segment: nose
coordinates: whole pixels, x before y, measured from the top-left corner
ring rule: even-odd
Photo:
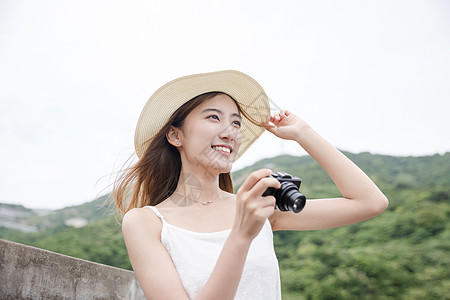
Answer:
[[[237,138],[240,132],[241,131],[237,128],[230,125],[231,126],[228,126],[221,131],[220,136],[219,134],[220,139],[229,141],[230,142],[235,141]]]

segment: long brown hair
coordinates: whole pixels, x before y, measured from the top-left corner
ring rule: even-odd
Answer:
[[[112,195],[115,203],[117,212],[122,215],[133,208],[138,208],[150,205],[154,206],[160,203],[172,195],[177,187],[180,176],[182,163],[179,151],[172,145],[168,141],[166,136],[171,126],[180,128],[183,124],[185,119],[191,111],[207,100],[224,93],[218,92],[210,92],[198,96],[187,102],[178,109],[170,118],[165,125],[148,143],[148,148],[139,160],[132,166],[125,169],[117,179],[115,183]],[[230,173],[219,174],[219,188],[232,194],[233,190],[233,185]],[[235,100],[239,112],[247,117],[247,115]]]

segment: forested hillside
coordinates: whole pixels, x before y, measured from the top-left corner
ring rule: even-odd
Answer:
[[[450,187],[450,154],[421,157],[393,157],[364,153],[358,154],[344,153],[355,162],[378,184],[390,201],[390,206],[382,215],[364,222],[339,228],[320,231],[300,232],[275,232],[276,251],[279,259],[282,278],[283,299],[450,299]],[[34,233],[25,233],[9,228],[0,228],[0,237],[94,261],[124,268],[130,268],[120,229],[107,207],[101,205],[105,197],[84,205],[60,210],[44,216],[35,215],[28,221],[40,229]],[[310,199],[340,195],[331,180],[315,161],[308,157],[280,156],[260,161],[252,166],[233,173],[236,189],[248,174],[257,169],[267,167],[275,171],[282,170],[302,178],[301,192]],[[67,226],[63,219],[79,215],[90,220],[87,226],[76,228]]]

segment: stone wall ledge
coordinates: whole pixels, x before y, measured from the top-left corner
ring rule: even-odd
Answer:
[[[0,239],[0,291],[1,299],[44,299],[48,300],[79,299],[87,300],[92,299],[98,300],[107,299],[130,299],[137,300],[146,299],[133,272],[76,258],[29,246],[5,240]]]

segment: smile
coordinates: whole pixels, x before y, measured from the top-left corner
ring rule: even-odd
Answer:
[[[232,150],[231,147],[227,146],[212,146],[212,149],[218,151],[228,154],[231,154]]]

